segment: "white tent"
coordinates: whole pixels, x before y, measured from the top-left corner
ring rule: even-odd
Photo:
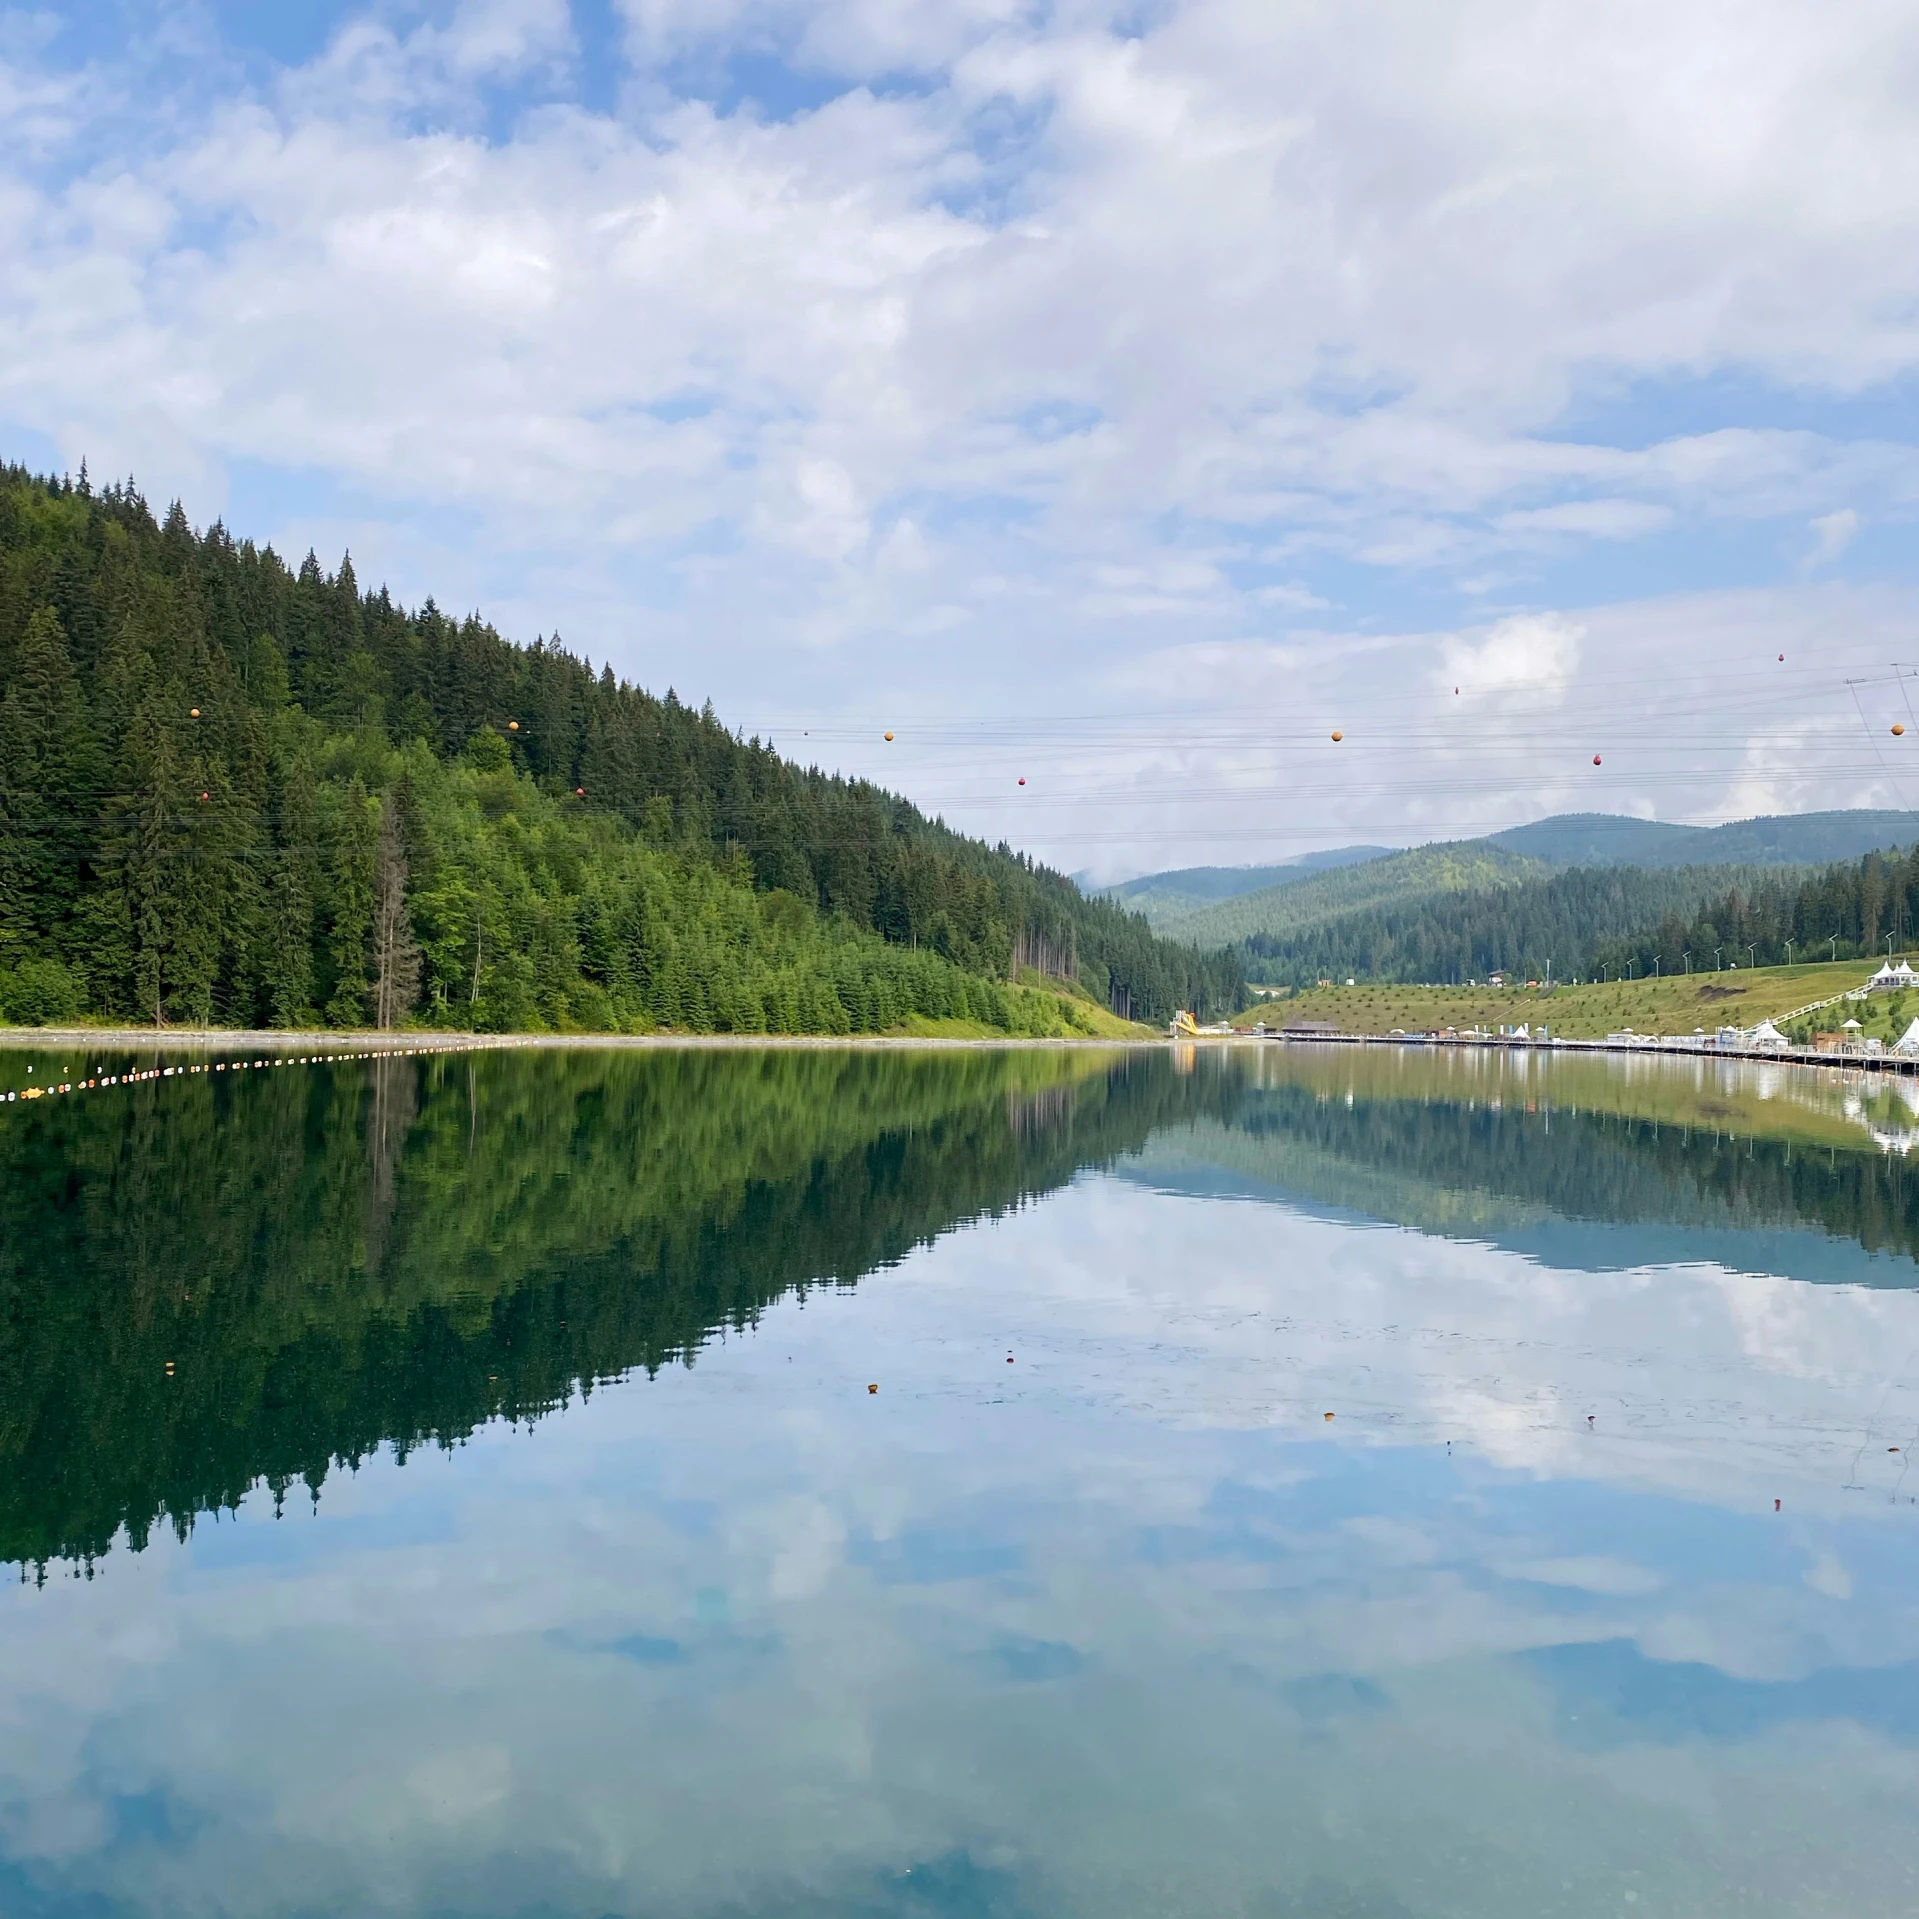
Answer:
[[[1892,977],[1899,986],[1908,986],[1919,982],[1919,973],[1914,970],[1906,958],[1902,957],[1892,972]]]
[[[1762,1020],[1750,1033],[1748,1042],[1751,1046],[1785,1048],[1789,1043],[1785,1035],[1769,1020]]]
[[[1904,1054],[1919,1053],[1919,1017],[1915,1017],[1904,1033],[1895,1043],[1892,1050]]]
[[[1900,978],[1889,962],[1883,964],[1866,983],[1869,991],[1890,990],[1901,984]]]

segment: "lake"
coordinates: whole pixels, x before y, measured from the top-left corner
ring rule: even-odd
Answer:
[[[1919,1087],[1746,1062],[1244,1045],[1133,1050],[551,1049],[180,1076],[0,1107],[0,1607],[0,1910],[10,1915],[352,1914],[758,1919],[1216,1915],[1319,1919],[1529,1915],[1908,1914],[1918,1907],[1919,1446]],[[0,1092],[129,1071],[132,1054],[0,1051]]]

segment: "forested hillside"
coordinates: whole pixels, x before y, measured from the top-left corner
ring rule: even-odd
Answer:
[[[131,482],[102,490],[0,469],[0,1015],[30,1019],[89,1013],[163,1022],[405,1024],[822,1031],[877,1030],[911,1018],[964,1019],[1007,1030],[1065,1030],[1087,999],[1146,1020],[1228,1009],[1241,991],[1239,958],[1157,938],[1144,921],[1010,850],[965,839],[884,790],[785,762],[767,743],[735,737],[715,716],[593,671],[556,642],[514,646],[483,622],[361,591],[349,560],[328,575],[310,554],[298,570],[218,526],[197,535],[177,506],[158,523]],[[1042,974],[1070,990],[1032,994],[1006,983]]]
[[[1364,909],[1418,908],[1444,894],[1491,891],[1547,875],[1551,867],[1481,840],[1421,846],[1229,899],[1178,922],[1179,934],[1205,944],[1292,940]]]
[[[1647,868],[1814,865],[1859,858],[1874,850],[1919,839],[1919,813],[1854,809],[1792,815],[1758,816],[1709,828],[1601,814],[1558,815],[1489,835],[1489,842],[1558,866],[1633,866]]]
[[[1908,951],[1919,928],[1919,844],[1904,850],[1878,852],[1807,875],[1787,872],[1758,875],[1752,883],[1717,886],[1695,909],[1643,922],[1630,936],[1596,943],[1591,958],[1592,970],[1673,971],[1679,956],[1690,951],[1695,969],[1717,951],[1743,965],[1868,956]]]
[[[1332,918],[1290,934],[1255,936],[1246,942],[1249,973],[1265,983],[1303,985],[1321,978],[1363,977],[1369,980],[1458,983],[1501,969],[1528,977],[1567,979],[1592,973],[1606,954],[1672,917],[1682,921],[1729,888],[1762,889],[1773,876],[1764,869],[1713,867],[1696,869],[1580,868],[1505,885],[1389,902]]]
[[[1356,845],[1303,854],[1277,864],[1253,867],[1198,867],[1149,874],[1097,889],[1129,910],[1140,912],[1159,931],[1176,931],[1183,922],[1221,902],[1278,886],[1297,884],[1320,873],[1390,856],[1396,849],[1374,845]]]

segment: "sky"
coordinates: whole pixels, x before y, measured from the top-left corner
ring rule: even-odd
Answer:
[[[1919,432],[1919,13],[1889,1],[1625,0],[1606,8],[1500,0],[1058,0],[815,0],[66,1],[0,10],[0,458],[137,479],[147,497],[374,581],[569,647],[818,763],[882,779],[957,824],[1097,876],[1474,833],[1563,810],[1707,821],[1826,806],[1919,804],[1919,723],[1906,727]]]

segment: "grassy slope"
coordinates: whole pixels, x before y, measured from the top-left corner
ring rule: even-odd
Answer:
[[[1204,946],[1227,945],[1261,933],[1282,936],[1316,926],[1357,910],[1429,897],[1436,892],[1457,892],[1514,885],[1552,872],[1547,864],[1482,842],[1468,841],[1416,848],[1235,898],[1159,928]]]
[[[1747,1026],[1861,984],[1875,970],[1876,962],[1863,960],[1559,988],[1549,996],[1522,986],[1503,989],[1370,985],[1310,989],[1251,1009],[1235,1018],[1239,1026],[1294,1017],[1333,1021],[1347,1032],[1368,1033],[1524,1023],[1547,1023],[1557,1037],[1598,1038],[1625,1026],[1644,1033],[1690,1034],[1701,1026],[1709,1032],[1721,1023]],[[1888,1001],[1871,1004],[1876,1030],[1893,1015]]]

